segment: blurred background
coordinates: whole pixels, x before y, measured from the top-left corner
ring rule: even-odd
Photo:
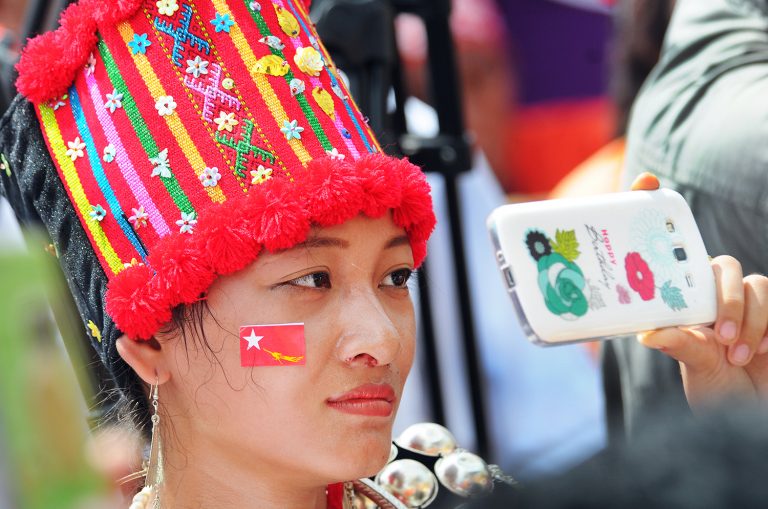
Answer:
[[[446,423],[464,447],[476,450],[522,479],[531,479],[560,472],[586,459],[604,446],[606,437],[597,345],[573,345],[544,351],[529,344],[511,313],[511,304],[499,276],[485,226],[485,218],[494,207],[507,202],[618,191],[624,147],[623,139],[629,109],[639,88],[656,61],[672,7],[672,0],[313,0],[312,15],[321,36],[349,81],[354,96],[389,152],[408,155],[429,173],[439,222],[419,286],[414,292],[420,318],[420,345],[417,360],[397,422],[396,433],[411,423],[425,420]],[[55,28],[57,17],[68,1],[0,0],[0,110],[4,111],[15,94],[13,66],[27,37]],[[45,242],[23,243],[17,222],[6,203],[0,198],[0,249],[42,251]],[[86,344],[88,331],[83,328],[71,341]],[[88,356],[69,359],[74,366],[86,367]],[[89,397],[90,407],[105,398]],[[5,277],[9,267],[0,267],[0,278]]]

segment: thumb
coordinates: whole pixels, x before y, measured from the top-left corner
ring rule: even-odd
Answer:
[[[644,172],[637,176],[634,180],[631,186],[631,190],[635,191],[640,190],[655,190],[660,187],[660,183],[657,177],[653,174],[648,172]]]
[[[688,373],[712,373],[717,370],[720,364],[721,353],[719,352],[714,333],[711,329],[703,328],[667,328],[638,334],[637,340],[646,347],[659,350],[678,361],[684,364]]]

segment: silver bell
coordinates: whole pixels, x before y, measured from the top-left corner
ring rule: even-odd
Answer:
[[[440,425],[433,423],[421,423],[412,425],[405,429],[395,441],[396,444],[407,449],[431,456],[437,456],[447,454],[455,450],[457,446],[455,438],[448,429]]]
[[[438,487],[438,482],[434,474],[424,465],[414,460],[408,459],[401,459],[388,464],[380,471],[375,480],[377,484],[401,501],[410,509],[423,508],[432,503],[437,495]]]
[[[438,459],[435,465],[435,473],[442,484],[452,492],[463,497],[468,497],[491,491],[493,487],[493,478],[489,468],[483,459],[472,453],[461,449],[457,450]]]
[[[398,454],[398,450],[396,446],[392,443],[391,446],[389,457],[386,463],[390,463],[394,460],[395,460]]]

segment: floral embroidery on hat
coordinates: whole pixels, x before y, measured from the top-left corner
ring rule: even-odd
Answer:
[[[48,101],[47,105],[55,111],[62,107],[66,105],[66,102],[65,102],[68,98],[68,94],[64,94],[59,98]]]
[[[86,75],[93,75],[93,74],[95,70],[96,61],[95,57],[93,53],[90,53],[89,57],[85,66],[85,71]]]
[[[138,209],[132,208],[133,215],[128,218],[129,221],[133,226],[136,229],[147,226],[148,215],[145,211],[143,206],[140,206]]]
[[[257,1],[251,1],[249,4],[249,8],[254,11],[259,12],[261,11],[261,6],[259,2]]]
[[[203,74],[208,74],[208,68],[209,62],[203,59],[197,54],[194,59],[186,61],[187,65],[186,73],[192,75],[196,78],[199,78]]]
[[[290,81],[289,86],[292,96],[295,96],[305,91],[305,84],[300,78],[294,78]]]
[[[281,42],[281,41],[278,37],[271,35],[265,36],[259,39],[259,42],[263,43],[272,48],[278,50],[282,50],[285,48],[285,44]]]
[[[116,149],[114,145],[110,143],[104,148],[103,153],[103,160],[108,163],[110,163],[114,161],[116,154]]]
[[[345,100],[347,99],[347,97],[344,93],[340,86],[336,83],[337,84],[333,84],[331,88],[332,90],[340,99]]]
[[[166,16],[171,16],[180,8],[176,0],[157,0],[156,4],[159,13]]]
[[[171,178],[172,176],[170,169],[168,158],[168,149],[166,148],[159,152],[159,153],[156,157],[150,158],[150,162],[152,163],[154,167],[151,176],[153,177],[158,175],[163,178]]]
[[[0,171],[4,171],[9,178],[11,175],[11,170],[10,165],[5,155],[1,153],[0,154]]]
[[[155,106],[160,116],[165,116],[172,115],[177,107],[177,104],[172,96],[161,96],[156,100]]]
[[[132,257],[130,262],[124,263],[124,268],[128,268],[136,266],[143,266],[144,264],[140,262],[134,257]]]
[[[215,187],[220,179],[221,175],[217,167],[206,167],[203,171],[199,176],[199,180],[200,179],[204,187]]]
[[[214,121],[217,125],[217,131],[221,131],[225,130],[229,132],[232,132],[234,126],[239,123],[235,116],[234,112],[228,112],[220,111],[218,118],[214,119]]]
[[[284,76],[291,70],[288,62],[279,56],[271,54],[266,56],[259,58],[251,69],[252,73],[259,73],[268,74],[274,76]]]
[[[92,209],[89,215],[93,220],[100,222],[103,220],[106,215],[106,211],[102,206],[97,204],[97,205],[92,206]]]
[[[233,79],[228,77],[229,78],[224,78],[221,83],[223,88],[226,90],[230,90],[235,87],[234,86],[234,81]]]
[[[260,184],[264,182],[272,177],[273,170],[271,168],[267,168],[263,165],[258,165],[257,170],[251,170],[252,181],[251,183],[255,185]]]
[[[69,147],[65,154],[74,162],[79,158],[84,156],[85,143],[81,142],[80,138],[77,136],[75,140],[67,143],[68,147]]]
[[[209,21],[214,27],[216,32],[223,32],[230,33],[230,27],[234,25],[234,21],[231,19],[229,14],[222,14],[217,12],[214,19]]]
[[[327,150],[326,153],[331,159],[336,160],[343,160],[345,159],[345,155],[339,152],[337,148],[333,147],[332,150]]]
[[[277,15],[279,24],[284,33],[290,37],[297,37],[299,33],[300,27],[296,18],[290,13],[277,4],[273,4],[276,15]]]
[[[331,94],[321,86],[316,86],[312,91],[312,96],[320,107],[331,119],[335,120],[335,106]]]
[[[179,233],[193,233],[194,228],[197,222],[195,218],[196,214],[194,212],[188,213],[181,212],[181,220],[176,221],[176,223],[180,228]]]
[[[301,71],[311,76],[318,76],[324,67],[324,63],[322,57],[319,52],[312,47],[301,47],[296,49],[294,60]]]
[[[122,100],[124,96],[115,89],[114,88],[112,93],[106,93],[107,102],[103,106],[111,112],[109,113],[114,113],[116,109],[122,107]]]
[[[297,139],[301,139],[301,134],[304,130],[303,127],[298,126],[298,120],[294,120],[290,121],[284,120],[283,127],[279,130],[286,136],[286,140]]]
[[[142,34],[134,34],[132,40],[127,44],[131,48],[132,54],[146,54],[146,50],[152,43],[148,40],[148,36],[147,32]]]

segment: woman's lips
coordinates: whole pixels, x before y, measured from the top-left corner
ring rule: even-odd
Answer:
[[[391,385],[387,384],[364,384],[343,394],[329,398],[326,402],[328,406],[345,413],[368,416],[387,417],[391,416],[394,410],[394,403],[396,399],[395,392]]]

